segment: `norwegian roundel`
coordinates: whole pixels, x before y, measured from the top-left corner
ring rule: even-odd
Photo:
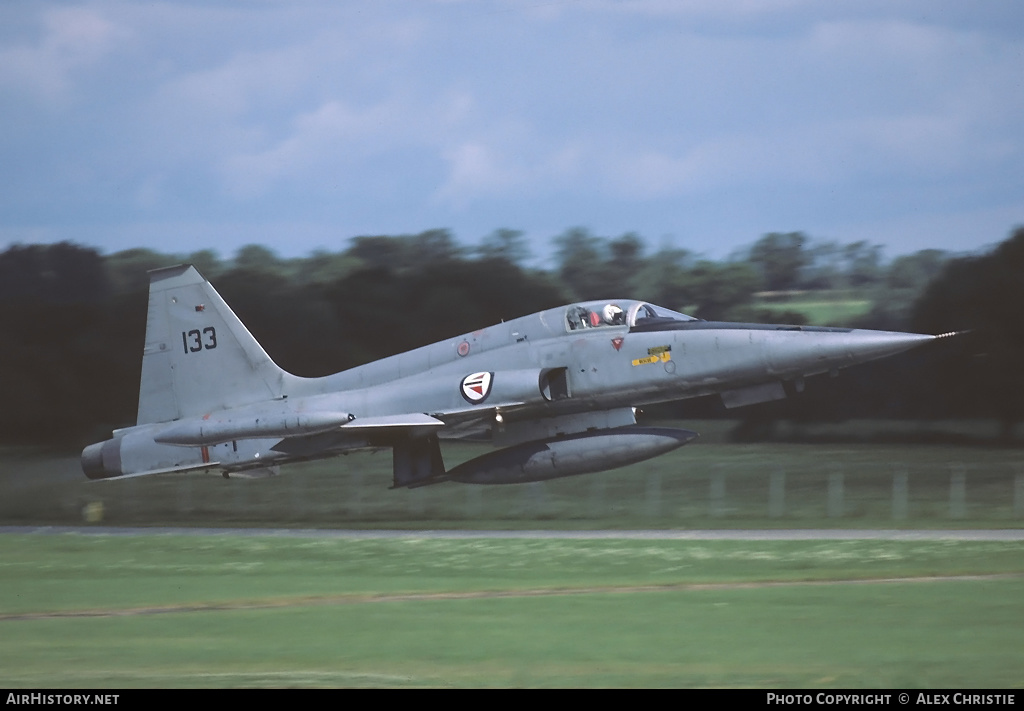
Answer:
[[[482,402],[486,399],[490,392],[492,383],[493,373],[489,372],[479,372],[468,375],[461,381],[461,392],[463,397],[469,402],[474,404]]]

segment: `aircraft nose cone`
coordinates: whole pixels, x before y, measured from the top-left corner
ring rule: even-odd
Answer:
[[[850,331],[780,331],[767,340],[766,360],[773,373],[783,375],[811,375],[824,372],[890,356],[934,340],[936,336],[918,334],[854,329]]]
[[[865,330],[853,330],[845,337],[847,351],[854,362],[862,362],[890,356],[934,340],[937,336],[919,334]]]

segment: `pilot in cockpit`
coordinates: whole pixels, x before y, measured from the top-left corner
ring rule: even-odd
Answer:
[[[609,303],[597,310],[592,310],[583,306],[575,306],[570,308],[567,313],[567,320],[569,329],[574,330],[610,326],[625,325],[627,320],[626,312],[617,304]]]
[[[607,304],[602,311],[602,315],[604,323],[610,325],[622,325],[626,323],[626,313],[616,304]]]

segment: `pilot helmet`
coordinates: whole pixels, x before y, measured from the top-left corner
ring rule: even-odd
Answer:
[[[616,304],[606,304],[603,309],[603,317],[606,323],[613,324],[624,323],[623,313],[622,309]]]

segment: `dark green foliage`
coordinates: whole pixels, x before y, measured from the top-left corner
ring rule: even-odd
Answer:
[[[906,331],[914,328],[911,319],[914,303],[922,294],[930,282],[937,278],[950,258],[948,253],[940,250],[926,249],[913,254],[899,257],[892,261],[885,273],[885,277],[877,282],[874,290],[870,312],[855,324],[860,327],[894,331]]]
[[[790,290],[797,288],[801,269],[808,264],[810,257],[804,249],[807,237],[799,232],[791,233],[769,233],[756,242],[750,251],[749,261],[761,270],[763,289],[770,291]]]
[[[635,297],[655,303],[677,311],[684,311],[691,306],[690,295],[686,282],[686,273],[692,266],[692,254],[686,250],[666,246],[646,260],[636,279]]]
[[[1001,417],[1009,429],[1024,406],[1024,319],[1024,229],[991,255],[953,261],[938,275],[948,255],[930,249],[881,265],[880,247],[867,244],[809,243],[801,232],[767,234],[750,249],[748,258],[714,262],[668,244],[650,255],[641,237],[631,232],[609,239],[576,227],[555,238],[555,259],[547,272],[522,267],[529,253],[521,232],[502,228],[485,237],[474,251],[463,249],[446,229],[408,235],[356,237],[343,252],[317,251],[305,258],[285,259],[259,244],[244,247],[229,261],[208,250],[181,256],[134,248],[103,257],[93,249],[70,244],[13,246],[0,254],[0,327],[6,338],[0,350],[0,442],[52,441],[77,444],[109,436],[109,428],[134,424],[150,269],[192,262],[210,279],[277,363],[300,376],[324,375],[574,300],[634,297],[708,319],[803,323],[807,312],[767,310],[758,289],[844,289],[876,304],[860,326],[929,332],[971,328],[976,334],[875,365],[857,368],[837,379],[811,378],[803,395],[765,406],[757,417],[809,420],[878,415],[930,416],[971,414]],[[910,316],[910,304],[934,277],[931,287]]]
[[[171,255],[161,254],[148,249],[129,249],[110,255],[103,260],[106,266],[110,289],[115,293],[125,293],[140,292],[144,294],[148,292],[149,280],[147,271],[181,263],[183,261]]]
[[[98,303],[107,296],[107,283],[102,257],[93,250],[68,243],[61,243],[52,245],[16,245],[0,255],[0,300],[11,305],[89,303]]]
[[[347,254],[358,260],[367,268],[382,268],[394,270],[416,269],[430,263],[455,261],[461,257],[461,250],[448,230],[429,230],[416,235],[390,236],[362,236],[354,238]]]
[[[0,255],[0,330],[6,337],[0,352],[0,391],[5,405],[0,409],[0,433],[9,441],[64,439],[111,415],[111,403],[122,402],[119,386],[113,382],[111,368],[128,350],[137,361],[142,335],[131,319],[123,320],[117,295],[111,293],[110,282],[101,257],[94,250],[66,243],[43,246],[16,246]],[[140,307],[144,319],[145,306]]]
[[[281,272],[282,262],[273,251],[261,245],[252,244],[240,248],[236,254],[234,262],[237,269],[252,272],[263,272],[270,273]]]
[[[606,241],[589,233],[585,228],[573,228],[554,239],[557,249],[556,256],[559,264],[558,277],[571,291],[578,300],[586,300],[617,297],[608,291],[608,281],[614,267],[608,256]]]
[[[473,330],[482,326],[518,317],[566,302],[566,297],[543,276],[530,274],[504,259],[494,259],[427,263],[422,269],[401,272],[383,267],[358,270],[328,287],[324,296],[340,329],[337,351],[344,356],[331,370],[354,366],[372,359],[394,354]]]
[[[758,286],[758,277],[755,270],[749,264],[734,262],[719,264],[708,261],[700,261],[682,277],[688,303],[698,305],[693,315],[706,320],[726,320],[732,318],[731,312],[737,307],[748,302]]]
[[[864,241],[860,241],[845,246],[844,257],[848,266],[847,271],[849,284],[854,287],[862,287],[876,283],[880,278],[882,273],[881,262],[881,245],[871,245]]]
[[[216,284],[216,288],[271,357],[284,369],[305,376],[325,375],[337,371],[339,328],[330,305],[323,296],[323,289],[317,286],[293,284],[280,273],[238,268],[221,275]]]
[[[971,330],[970,338],[962,338],[955,358],[939,374],[958,409],[1000,418],[1008,436],[1014,423],[1024,417],[1024,300],[1024,228],[1017,228],[1011,237],[990,254],[950,261],[941,275],[931,283],[913,310],[912,325],[927,332]]]
[[[134,248],[103,258],[94,250],[69,244],[16,246],[0,254],[0,327],[7,338],[0,352],[0,391],[5,401],[0,413],[0,441],[80,443],[109,436],[109,429],[135,423],[148,293],[147,270],[195,260],[206,276],[215,275],[217,289],[280,367],[308,378],[328,374],[565,302],[568,297],[544,274],[526,272],[510,260],[517,256],[515,235],[502,237],[509,249],[478,260],[466,260],[448,232],[437,230],[400,238],[359,237],[348,252],[333,254],[322,251],[302,260],[284,260],[260,245],[244,246],[229,265],[207,250],[185,257]]]
[[[889,268],[886,280],[887,286],[894,289],[913,289],[922,290],[935,278],[940,274],[950,256],[942,250],[930,249],[925,249],[910,255],[902,256],[894,259]]]
[[[530,251],[522,231],[506,229],[502,228],[485,237],[478,250],[481,259],[502,259],[513,264],[521,266],[530,255]]]

